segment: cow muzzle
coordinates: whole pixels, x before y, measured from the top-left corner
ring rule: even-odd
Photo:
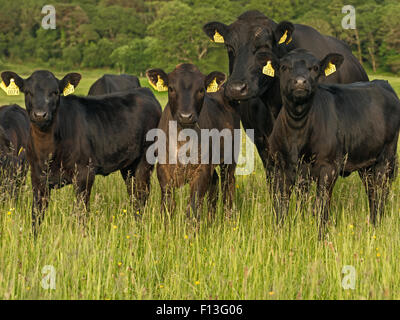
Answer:
[[[178,122],[180,126],[187,128],[194,127],[197,121],[197,116],[193,113],[179,113],[178,116]]]
[[[249,95],[249,87],[247,83],[243,81],[232,81],[228,83],[227,84],[225,93],[227,97],[233,100],[246,100],[250,98]]]
[[[36,112],[32,112],[32,116],[34,121],[39,122],[48,121],[50,117],[48,112],[42,111],[34,111]]]

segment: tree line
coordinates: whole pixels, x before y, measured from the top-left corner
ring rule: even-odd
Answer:
[[[314,27],[322,33],[342,39],[350,45],[357,58],[369,69],[400,73],[400,0],[351,0],[352,4],[356,9],[356,29],[345,30],[342,26],[342,6],[349,4],[347,0],[171,0],[156,1],[148,0],[76,0],[53,1],[52,5],[56,8],[56,30],[46,30],[41,27],[42,17],[41,10],[49,0],[24,0],[16,1],[0,0],[0,66],[8,61],[16,63],[30,62],[61,70],[67,70],[77,68],[112,68],[118,71],[142,75],[149,67],[159,67],[170,71],[177,63],[188,62],[196,64],[205,72],[216,70],[227,71],[227,55],[224,49],[210,41],[202,30],[202,26],[208,21],[219,21],[230,25],[243,11],[256,9],[278,22],[285,20],[309,25]]]

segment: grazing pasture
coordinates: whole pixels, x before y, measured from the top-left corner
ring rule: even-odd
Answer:
[[[17,201],[10,199],[5,192],[0,192],[0,299],[353,299],[400,299],[400,262],[400,178],[396,179],[388,199],[385,218],[375,229],[369,222],[368,200],[359,177],[355,173],[347,179],[339,179],[334,191],[326,239],[319,242],[316,219],[311,213],[312,194],[308,205],[300,212],[294,197],[290,204],[289,215],[282,229],[277,229],[272,212],[272,202],[267,193],[263,166],[257,154],[255,172],[248,176],[237,176],[235,190],[236,194],[235,209],[232,216],[225,217],[220,199],[215,220],[211,224],[203,218],[197,233],[186,219],[185,213],[189,187],[177,191],[176,214],[166,223],[161,219],[160,188],[154,172],[152,179],[152,191],[146,208],[139,218],[130,206],[125,185],[120,173],[96,178],[91,197],[91,210],[85,227],[79,222],[82,213],[74,202],[75,196],[71,186],[52,192],[49,208],[35,242],[31,233],[31,217],[32,193],[29,177],[26,186],[21,187]],[[91,84],[109,70],[81,71],[83,78],[75,94],[86,95]],[[342,267],[352,265],[356,270],[355,290],[342,289]],[[42,270],[47,265],[53,266],[56,273],[55,289],[42,289],[41,282],[43,277]],[[0,92],[0,105],[16,103],[24,107],[23,96],[9,97]],[[370,78],[387,79],[400,95],[400,79],[392,76],[370,74]],[[5,68],[26,76],[36,69],[13,65]],[[163,108],[167,100],[166,94],[156,93]],[[149,86],[146,79],[140,78],[142,86]],[[64,72],[54,74],[61,77]]]

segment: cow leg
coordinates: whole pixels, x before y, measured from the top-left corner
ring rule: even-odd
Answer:
[[[198,211],[200,210],[205,196],[210,187],[211,181],[213,176],[210,172],[209,166],[202,166],[190,184],[191,195],[190,196],[190,203],[187,209],[187,215],[189,219],[192,211],[194,217],[198,222],[200,218]]]
[[[50,189],[48,185],[42,181],[38,181],[32,174],[32,187],[33,193],[32,216],[32,230],[35,238],[37,237],[40,225],[43,220],[45,211],[47,209],[50,197]]]
[[[157,175],[161,190],[161,210],[163,214],[168,213],[172,215],[175,210],[176,204],[174,197],[175,190],[175,186],[170,184],[173,180],[169,173],[170,173],[167,166],[158,164],[157,167]]]
[[[147,163],[145,155],[143,155],[140,160],[136,162],[131,166],[127,168],[121,170],[121,173],[126,185],[128,194],[130,198],[132,203],[135,207],[135,211],[138,213],[143,209],[147,201],[150,191],[150,184],[151,174],[154,166]]]
[[[298,179],[297,191],[299,200],[298,209],[302,214],[303,218],[304,216],[305,209],[309,200],[309,192],[311,185],[312,180],[307,166],[301,166],[299,170]]]
[[[166,187],[161,187],[161,209],[165,216],[165,213],[169,213],[171,216],[174,212],[176,207],[175,194],[175,190],[173,187],[169,186],[164,186]]]
[[[337,171],[335,167],[327,164],[319,167],[319,172],[317,182],[317,190],[315,206],[316,216],[320,218],[319,225],[319,238],[322,239],[325,233],[326,223],[328,222],[330,206],[331,198],[334,186],[337,179]]]
[[[217,206],[219,186],[218,187],[219,177],[216,171],[217,170],[214,170],[210,188],[208,192],[209,196],[209,207],[208,209],[209,213],[209,217],[208,217],[210,221],[214,218]]]
[[[220,166],[221,170],[221,185],[223,197],[223,202],[226,210],[229,211],[232,209],[235,192],[235,165],[222,165]]]
[[[368,196],[370,211],[370,219],[373,224],[376,225],[378,217],[383,217],[385,205],[387,199],[391,182],[395,179],[397,171],[396,144],[392,143],[386,147],[378,163],[371,167],[366,169],[360,170],[359,174],[362,180]]]
[[[266,184],[270,191],[273,186],[274,168],[274,163],[270,156],[268,148],[269,148],[268,143],[264,140],[266,139],[257,139],[259,140],[255,140],[255,144],[263,165],[265,171],[266,177]]]
[[[396,176],[397,172],[397,143],[398,139],[396,138],[390,143],[386,146],[382,154],[379,162],[375,166],[374,171],[375,175],[374,178],[377,190],[377,204],[379,217],[383,217],[385,210],[385,205],[388,196],[391,183],[393,182]]]
[[[274,208],[276,220],[278,224],[282,224],[287,213],[289,208],[289,203],[293,185],[293,183],[284,171],[280,169],[277,169],[275,175],[273,182],[273,186]]]
[[[375,178],[374,167],[363,170],[362,171],[361,169],[359,173],[362,180],[368,197],[370,213],[370,219],[373,225],[376,225],[376,222],[378,214],[378,207],[379,209],[378,200],[378,196],[377,183],[375,182]]]
[[[84,172],[80,172],[77,177],[77,179],[75,185],[75,191],[77,199],[78,204],[83,203],[85,212],[89,212],[90,210],[90,199],[91,191],[95,178],[95,174],[89,170],[84,170]]]

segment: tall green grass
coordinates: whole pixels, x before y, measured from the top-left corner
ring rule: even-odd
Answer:
[[[125,186],[119,173],[104,177],[97,176],[91,199],[91,211],[84,226],[79,219],[82,213],[74,201],[74,194],[71,186],[52,192],[50,204],[38,238],[35,242],[30,234],[32,197],[30,181],[21,188],[18,200],[9,199],[4,192],[0,204],[0,299],[399,299],[400,266],[398,259],[400,248],[400,177],[395,181],[387,205],[386,216],[376,228],[369,224],[367,199],[361,183],[356,175],[339,180],[335,188],[330,219],[326,239],[319,242],[316,220],[311,214],[312,196],[307,207],[300,212],[295,198],[291,204],[290,213],[283,227],[277,228],[272,213],[272,206],[267,191],[261,161],[257,158],[255,174],[237,177],[235,208],[232,216],[226,217],[219,202],[215,221],[210,223],[204,218],[197,233],[185,217],[188,188],[181,189],[177,195],[177,209],[171,220],[164,223],[160,208],[160,192],[156,176],[152,176],[152,191],[147,207],[140,217],[130,208]],[[41,282],[44,276],[41,271],[45,265],[54,266],[56,273],[56,290],[42,289]],[[341,284],[343,276],[342,269],[344,265],[352,265],[356,271],[355,290],[344,290]],[[104,71],[82,71],[83,79],[76,94],[87,94],[88,88]],[[8,97],[0,92],[0,105],[17,102],[23,105],[22,98]],[[393,77],[389,80],[399,91],[400,81]],[[166,101],[166,95],[159,96],[162,106]],[[29,70],[22,70],[28,76]]]

